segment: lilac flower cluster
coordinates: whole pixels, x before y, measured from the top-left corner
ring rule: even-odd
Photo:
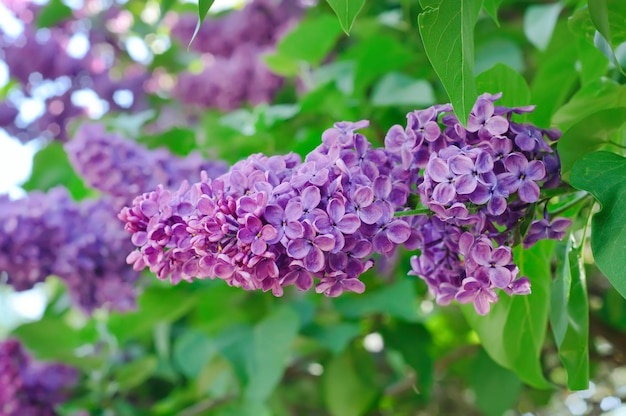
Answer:
[[[200,73],[183,72],[178,75],[178,80],[172,93],[175,98],[188,105],[193,105],[203,108],[217,108],[224,111],[229,111],[239,108],[246,102],[254,105],[271,102],[274,95],[283,86],[283,79],[271,73],[263,61],[262,54],[268,49],[262,49],[252,44],[243,44],[228,57],[217,56],[207,60],[204,70]]]
[[[221,16],[207,16],[190,46],[191,50],[201,54],[210,54],[214,56],[228,57],[234,54],[241,45],[248,44],[263,47],[275,45],[287,26],[294,24],[302,14],[303,8],[299,1],[288,0],[253,0],[240,10],[231,11]],[[179,16],[167,23],[172,26],[171,35],[183,45],[187,45],[192,38],[197,24],[198,19],[196,14],[187,14]]]
[[[116,62],[111,53],[119,55],[121,51],[112,37],[106,31],[104,25],[60,22],[57,26],[36,30],[35,22],[41,7],[29,2],[8,2],[8,6],[25,25],[24,31],[15,39],[0,33],[0,59],[5,62],[9,70],[9,76],[18,83],[11,90],[7,100],[0,108],[0,126],[9,134],[25,142],[38,137],[62,140],[67,140],[67,123],[73,118],[88,115],[87,109],[75,103],[74,94],[83,91],[92,91],[104,102],[110,111],[146,109],[144,86],[150,75],[140,65],[128,65],[121,74],[109,74]],[[44,107],[42,115],[33,120],[25,120],[19,115],[20,103],[29,99],[41,100]],[[90,43],[87,53],[82,57],[74,57],[67,50],[73,35],[86,35]],[[122,102],[114,98],[121,91],[133,97],[129,102]],[[84,29],[91,26],[90,32]]]
[[[417,232],[416,245],[421,254],[411,259],[412,273],[425,280],[438,303],[446,304],[455,299],[463,304],[473,302],[478,314],[486,314],[498,297],[495,289],[503,289],[508,295],[530,293],[530,283],[527,277],[519,277],[519,268],[514,264],[511,247],[519,242],[520,226],[524,219],[535,215],[534,205],[540,200],[540,187],[547,188],[559,184],[559,165],[558,156],[549,145],[545,137],[552,141],[559,138],[556,132],[542,130],[528,124],[519,124],[511,121],[511,114],[532,111],[533,107],[513,108],[497,107],[494,103],[501,95],[485,94],[479,97],[472,111],[466,128],[461,125],[446,105],[409,113],[407,127],[395,126],[387,133],[386,146],[396,150],[403,165],[413,171],[413,177],[423,168],[423,173],[415,183],[423,206],[428,208],[432,215],[415,217],[414,227]],[[561,232],[570,224],[569,220],[559,218],[557,227]],[[564,233],[540,236],[559,239]],[[526,239],[537,241],[534,230]],[[533,228],[541,228],[538,222]]]
[[[83,123],[72,140],[65,144],[65,149],[72,165],[89,186],[113,196],[121,198],[124,203],[130,201],[135,195],[154,189],[159,183],[171,187],[177,187],[183,180],[194,181],[200,180],[200,171],[206,171],[209,177],[215,177],[227,171],[227,163],[219,161],[205,161],[199,153],[193,153],[184,158],[175,156],[163,148],[149,150],[143,146],[107,131],[102,124],[92,123]]]
[[[63,187],[51,189],[48,193],[33,192],[27,198],[11,201],[5,197],[0,202],[0,273],[5,275],[7,283],[19,291],[28,290],[51,275],[57,275],[66,283],[72,302],[89,314],[96,308],[103,307],[123,311],[134,308],[135,292],[134,285],[139,275],[124,263],[125,254],[132,246],[126,234],[114,217],[119,205],[114,200],[103,198],[98,200],[75,203]]]
[[[67,400],[69,391],[78,383],[78,373],[74,368],[58,363],[47,363],[34,361],[26,352],[18,340],[10,339],[0,343],[0,414],[4,416],[22,416],[26,415],[53,416],[57,414],[55,407]]]
[[[137,197],[131,206],[123,209],[119,216],[139,250],[131,252],[127,260],[137,270],[148,268],[162,279],[171,278],[172,283],[197,278],[221,278],[231,285],[249,290],[260,289],[281,295],[285,286],[294,285],[301,290],[310,289],[318,278],[315,290],[328,296],[338,296],[344,291],[363,292],[364,286],[358,277],[374,264],[369,257],[373,252],[392,253],[397,246],[410,238],[411,230],[407,221],[393,217],[396,208],[405,204],[409,191],[404,182],[395,176],[383,150],[372,148],[366,137],[353,131],[366,126],[368,122],[339,123],[324,134],[323,143],[302,161],[294,154],[269,157],[258,154],[236,164],[225,174],[213,180],[205,176],[202,181],[171,192],[160,186],[154,191]]]
[[[230,12],[223,16],[206,19],[190,47],[203,58],[204,68],[200,74],[183,72],[178,75],[178,82],[172,92],[175,98],[185,103],[205,107],[213,107],[227,111],[235,109],[247,102],[254,105],[270,101],[283,84],[283,79],[271,73],[263,61],[262,55],[272,49],[280,38],[302,13],[302,7],[293,1],[255,0],[242,9]],[[179,17],[172,30],[172,36],[183,44],[187,44],[192,37],[197,23],[197,15],[184,15]]]
[[[449,104],[408,113],[406,127],[395,125],[387,132],[384,148],[373,148],[363,135],[354,131],[368,126],[368,121],[338,123],[322,135],[322,144],[302,161],[294,155],[268,157],[256,154],[234,165],[227,173],[211,181],[205,174],[200,182],[171,191],[162,186],[137,198],[119,214],[137,249],[126,258],[138,270],[148,268],[163,280],[171,276],[172,283],[197,278],[221,278],[231,285],[249,290],[260,289],[282,295],[284,286],[293,284],[301,290],[308,290],[317,278],[316,292],[335,297],[345,291],[363,292],[365,285],[357,278],[373,264],[371,253],[392,254],[400,243],[421,254],[411,257],[412,274],[424,279],[439,304],[452,302],[473,303],[479,314],[486,314],[498,297],[497,288],[511,295],[530,294],[530,282],[513,262],[512,246],[519,243],[521,219],[535,216],[535,206],[539,201],[541,188],[558,186],[560,179],[559,158],[547,142],[558,139],[558,133],[511,121],[511,114],[532,111],[533,107],[509,108],[494,106],[500,95],[480,95],[466,128],[453,115]],[[561,238],[570,220],[557,219],[549,226],[546,219],[535,222],[526,238],[526,246],[542,238]],[[420,199],[423,207],[415,210],[415,199]]]

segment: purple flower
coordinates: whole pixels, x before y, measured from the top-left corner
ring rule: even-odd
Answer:
[[[426,168],[425,176],[427,175],[433,182],[437,183],[434,188],[432,194],[432,198],[435,202],[446,205],[452,202],[457,194],[470,194],[476,187],[476,182],[471,175],[464,175],[458,176],[451,171],[449,163],[443,159],[438,157],[432,157]]]
[[[287,247],[287,253],[295,259],[302,260],[306,269],[312,272],[318,272],[324,269],[326,265],[324,252],[329,252],[334,248],[335,243],[333,236],[328,234],[317,235],[312,226],[307,222],[303,223],[304,230],[303,237],[290,241]]]
[[[413,158],[413,154],[414,148],[420,146],[422,141],[418,142],[415,132],[409,129],[405,130],[401,125],[395,125],[390,128],[385,137],[385,147],[387,151],[394,153],[398,153],[402,162],[401,165],[403,169],[408,169],[411,165]]]
[[[573,223],[569,218],[559,218],[555,218],[551,223],[546,217],[540,220],[533,221],[523,242],[524,248],[529,248],[542,239],[548,239],[561,240],[565,235],[567,228]]]
[[[313,224],[318,229],[320,233],[333,235],[335,238],[335,246],[332,252],[337,252],[343,248],[345,241],[344,235],[354,234],[360,226],[361,222],[358,216],[352,213],[346,213],[345,208],[345,203],[341,200],[334,198],[328,203],[327,210],[328,216],[320,216],[316,218]]]
[[[509,122],[504,117],[494,114],[495,107],[491,100],[479,97],[469,117],[468,121],[467,130],[470,132],[478,132],[479,137],[483,140],[487,140],[493,136],[498,136],[503,134],[509,129]]]
[[[489,240],[485,240],[490,242],[481,241],[477,242],[473,247],[471,251],[471,256],[474,262],[479,266],[478,270],[485,273],[489,280],[495,287],[504,288],[510,284],[512,279],[511,271],[506,266],[510,266],[512,259],[511,249],[505,246],[501,246],[494,249]]]
[[[485,315],[489,312],[491,303],[497,302],[498,296],[490,286],[488,280],[484,278],[466,277],[462,283],[462,287],[455,297],[461,303],[468,303],[472,302],[476,311],[479,315]]]
[[[520,200],[529,203],[536,202],[539,198],[540,188],[535,182],[544,179],[546,174],[545,168],[543,162],[536,160],[529,162],[524,155],[517,153],[512,153],[504,160],[504,164],[508,172],[498,175],[498,180],[502,182],[502,186],[510,193],[518,192]]]
[[[283,238],[283,236],[290,240],[298,238],[302,236],[304,231],[302,224],[298,221],[302,215],[302,208],[300,203],[290,200],[284,210],[278,205],[268,205],[265,210],[264,217],[268,223],[272,224],[277,231],[276,239],[272,240],[269,240],[268,243],[275,243]]]
[[[325,294],[327,296],[332,297],[336,297],[340,295],[345,291],[349,291],[357,293],[363,293],[365,289],[365,285],[361,281],[356,278],[350,278],[345,273],[334,271],[336,272],[327,273],[316,286],[316,292]]]
[[[236,237],[244,244],[250,244],[251,251],[256,255],[263,255],[267,249],[267,242],[275,239],[278,234],[275,228],[269,224],[263,224],[261,220],[253,215],[250,214],[245,217],[245,228],[240,228]]]

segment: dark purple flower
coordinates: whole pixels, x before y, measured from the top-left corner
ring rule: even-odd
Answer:
[[[547,217],[540,220],[533,221],[523,242],[524,248],[529,248],[542,239],[548,239],[561,240],[565,235],[567,229],[572,223],[571,219],[558,217],[551,222],[550,223]]]

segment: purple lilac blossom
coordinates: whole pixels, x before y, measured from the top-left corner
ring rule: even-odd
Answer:
[[[68,399],[68,392],[77,385],[79,375],[76,369],[59,363],[36,362],[26,352],[19,341],[12,339],[0,342],[0,414],[6,416],[21,416],[26,415],[53,416],[57,414],[55,407]]]
[[[211,178],[217,176],[227,171],[227,163],[219,161],[206,161],[197,153],[193,153],[186,157],[176,157],[164,148],[149,150],[141,145],[106,131],[104,125],[86,123],[81,125],[73,139],[65,145],[71,164],[89,186],[113,196],[123,198],[124,203],[130,201],[136,194],[149,191],[159,184],[164,184],[169,187],[176,187],[184,180],[196,181],[200,179],[200,172],[205,170]]]
[[[559,135],[512,121],[511,115],[531,111],[533,107],[507,108],[494,105],[500,95],[483,94],[476,103],[467,130],[459,123],[448,104],[408,113],[406,127],[395,125],[387,132],[384,148],[374,148],[358,130],[368,126],[368,121],[340,122],[323,133],[321,144],[301,161],[293,155],[268,157],[256,154],[234,165],[226,174],[212,180],[206,175],[195,185],[184,184],[175,192],[163,186],[139,196],[118,214],[138,249],[130,253],[127,260],[137,271],[146,268],[172,283],[197,278],[221,278],[231,285],[249,290],[260,289],[282,295],[284,286],[295,285],[302,291],[311,288],[330,297],[346,291],[361,293],[365,288],[359,276],[373,266],[372,253],[392,256],[400,244],[421,254],[411,257],[412,274],[424,280],[438,303],[473,303],[478,314],[487,314],[502,290],[509,296],[530,294],[530,281],[514,263],[512,245],[517,242],[521,218],[535,215],[534,203],[540,203],[540,188],[554,187],[560,183],[558,156],[550,145]],[[569,221],[560,219],[551,224],[546,220],[533,223],[526,244],[541,238],[562,238]],[[417,198],[430,214],[406,215]]]
[[[0,202],[0,272],[5,274],[7,283],[18,291],[31,289],[35,284],[43,281],[50,275],[56,275],[66,284],[72,302],[87,314],[100,307],[122,311],[134,309],[136,293],[135,284],[140,275],[125,264],[125,257],[132,245],[122,227],[115,219],[115,214],[119,209],[119,203],[111,198],[74,202],[64,188],[56,187],[47,193],[33,192],[25,198],[11,201],[4,197]]]
[[[226,174],[212,180],[204,173],[202,180],[192,185],[185,183],[176,191],[171,191],[162,186],[136,198],[131,206],[123,209],[119,216],[139,250],[131,252],[127,260],[138,270],[148,268],[163,280],[169,278],[172,283],[197,278],[221,278],[231,285],[250,290],[271,290],[276,295],[282,295],[284,286],[294,285],[301,290],[308,290],[318,280],[315,290],[328,296],[338,296],[344,291],[362,292],[365,287],[358,277],[372,267],[372,241],[389,255],[410,236],[410,227],[405,219],[392,218],[397,208],[393,200],[404,200],[405,186],[390,179],[375,181],[383,175],[392,175],[393,164],[383,163],[379,166],[359,161],[379,159],[380,155],[357,130],[369,124],[365,121],[354,123],[339,123],[324,133],[323,143],[302,161],[293,154],[270,157],[254,155],[232,166]]]

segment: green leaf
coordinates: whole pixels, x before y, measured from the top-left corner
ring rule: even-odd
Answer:
[[[589,337],[589,315],[587,294],[582,256],[582,243],[578,248],[574,247],[574,240],[571,235],[564,249],[563,264],[552,285],[550,308],[550,322],[558,350],[559,357],[564,366],[567,376],[567,385],[570,390],[583,390],[588,388],[589,378],[589,353],[588,349]]]
[[[587,154],[597,150],[611,142],[612,137],[619,132],[620,127],[626,123],[626,108],[613,108],[600,111],[583,118],[564,133],[558,143],[558,148],[561,161],[561,167],[564,178],[569,178],[568,174],[576,161]]]
[[[346,34],[349,35],[354,22],[357,16],[360,12],[365,4],[365,0],[327,0],[327,1],[338,17],[341,27]]]
[[[470,326],[476,331],[484,348],[493,360],[502,366],[515,372],[522,381],[536,388],[549,388],[549,384],[544,377],[540,360],[547,324],[550,295],[551,275],[550,260],[554,245],[553,241],[543,240],[527,251],[519,247],[514,250],[514,261],[520,267],[520,276],[526,276],[530,279],[532,292],[530,295],[510,297],[504,293],[500,294],[498,302],[493,305],[488,315],[482,316],[476,314],[472,305],[462,305],[462,309]]]
[[[560,13],[563,7],[561,3],[553,3],[555,4],[534,5],[527,8],[524,15],[524,32],[530,43],[540,50],[545,51],[549,43]]]
[[[378,392],[370,379],[364,379],[358,371],[359,367],[368,364],[356,358],[351,350],[347,350],[342,354],[334,357],[325,366],[325,370],[322,377],[322,386],[325,402],[331,414],[335,416],[359,416],[364,414],[372,404]],[[370,355],[362,358],[371,360]]]
[[[252,353],[249,358],[247,370],[249,382],[246,387],[245,396],[248,400],[261,402],[267,399],[281,379],[284,371],[289,362],[289,354],[291,345],[298,333],[300,325],[298,314],[292,309],[286,306],[282,306],[275,310],[255,326],[253,333],[253,344]]]
[[[619,0],[588,0],[588,7],[590,16],[595,26],[609,44],[614,49],[620,44],[626,40],[626,2]]]
[[[472,365],[469,377],[470,379],[469,383],[475,394],[476,400],[476,406],[487,416],[500,416],[513,407],[518,400],[522,387],[520,380],[513,372],[504,368],[493,361],[482,349],[477,355]]]
[[[344,351],[349,342],[361,333],[361,328],[359,324],[347,322],[340,322],[336,324],[324,326],[314,326],[309,330],[307,331],[307,335],[312,337],[325,347],[329,349],[334,354],[338,354]]]
[[[573,126],[582,119],[602,110],[622,107],[626,107],[626,86],[622,86],[611,80],[607,79],[598,79],[582,88],[564,105],[554,114],[552,121],[560,130],[565,131],[569,130]]]
[[[271,71],[276,74],[282,76],[288,77],[297,75],[299,68],[297,60],[278,54],[263,54],[263,59],[266,64]]]
[[[173,361],[180,369],[183,375],[189,378],[195,378],[216,353],[216,349],[207,335],[201,332],[193,330],[188,330],[180,336],[176,338],[173,348]]]
[[[421,324],[395,321],[390,323],[386,323],[381,329],[381,333],[384,339],[385,346],[395,350],[402,354],[406,363],[414,369],[417,377],[416,385],[418,392],[428,398],[434,379],[434,359],[431,351],[433,344],[431,333]]]
[[[108,323],[109,329],[121,342],[134,337],[140,337],[151,333],[157,324],[164,322],[172,322],[180,317],[193,307],[196,301],[196,298],[177,287],[166,288],[150,287],[138,298],[138,306],[135,312],[127,313],[122,315],[115,314],[111,316]]]
[[[33,166],[31,177],[21,186],[27,191],[39,190],[46,191],[53,187],[61,185],[67,188],[73,198],[79,200],[89,195],[90,191],[84,184],[82,180],[76,173],[70,163],[63,147],[63,144],[55,141],[50,143],[35,154],[33,160]]]
[[[403,74],[394,72],[386,75],[378,82],[374,88],[371,99],[374,106],[398,106],[402,105],[413,106],[420,106],[425,107],[434,104],[435,100],[433,90],[430,84],[424,80],[417,80]]]
[[[498,102],[498,105],[509,106],[507,107],[524,106],[530,104],[530,93],[529,88],[525,80],[517,71],[502,63],[499,63],[477,76],[477,80],[478,91],[483,92],[489,92],[493,94],[500,92],[504,93],[502,97]]]
[[[505,37],[495,37],[490,35],[487,39],[482,38],[482,42],[476,44],[474,75],[479,74],[499,63],[505,64],[518,72],[522,72],[525,66],[523,53],[517,42]],[[481,92],[480,87],[477,92]]]
[[[191,38],[188,45],[189,47],[196,37],[199,31],[202,24],[215,0],[198,0],[198,22]]]
[[[317,17],[305,20],[284,36],[277,46],[278,55],[298,61],[304,61],[316,66],[320,64],[327,56],[330,52],[335,44],[341,32],[335,21],[331,16],[326,15],[322,15]]]
[[[137,139],[137,141],[144,144],[149,148],[153,148],[166,147],[174,154],[182,156],[186,156],[197,147],[196,138],[196,133],[191,129],[176,127],[161,133],[146,135]]]
[[[441,81],[450,99],[459,120],[465,125],[477,97],[476,86],[474,76],[474,29],[481,6],[482,0],[467,0],[460,3],[456,0],[421,0],[420,4],[425,10],[418,18],[419,29],[424,45],[426,53],[434,69]]]
[[[501,4],[504,0],[483,0],[483,7],[485,10],[494,21],[499,28],[500,24],[498,18],[498,9]]]
[[[46,360],[57,360],[72,364],[84,368],[89,368],[95,361],[85,357],[81,357],[77,356],[76,351],[81,346],[89,343],[96,342],[96,333],[92,327],[88,326],[82,329],[77,329],[70,326],[59,316],[50,315],[44,317],[38,321],[21,325],[12,332],[12,335],[20,339],[29,351],[33,353],[37,359]]]
[[[578,160],[572,169],[571,184],[578,189],[589,191],[600,202],[602,209],[592,217],[591,246],[597,266],[621,295],[626,298],[626,269],[624,265],[624,253],[626,253],[626,211],[624,207],[626,203],[626,158],[610,152],[598,151],[587,155]]]
[[[37,26],[40,28],[46,28],[54,26],[66,19],[71,18],[73,15],[72,9],[65,4],[60,0],[51,0],[46,6],[42,8],[37,17]]]
[[[531,91],[532,101],[536,106],[535,111],[528,118],[536,125],[542,127],[550,127],[550,121],[553,114],[567,99],[578,82],[578,73],[576,69],[577,55],[576,43],[571,41],[572,36],[565,24],[558,23],[555,29],[548,50],[538,58],[541,63],[531,83]]]
[[[380,77],[392,71],[400,70],[410,62],[414,60],[414,53],[404,45],[391,36],[381,34],[359,41],[345,53],[344,58],[353,60],[355,62],[354,83],[354,88],[355,92],[362,94],[366,93],[369,86]]]
[[[147,380],[155,371],[158,365],[158,361],[156,357],[152,355],[142,357],[138,358],[118,368],[115,372],[115,380],[119,385],[122,390],[129,390],[139,385]]]
[[[390,286],[385,287],[376,291],[367,291],[362,295],[345,295],[333,300],[336,309],[345,317],[354,318],[366,316],[375,313],[385,313],[405,320],[410,322],[414,322],[418,320],[416,297],[414,283],[411,279],[405,278]]]

